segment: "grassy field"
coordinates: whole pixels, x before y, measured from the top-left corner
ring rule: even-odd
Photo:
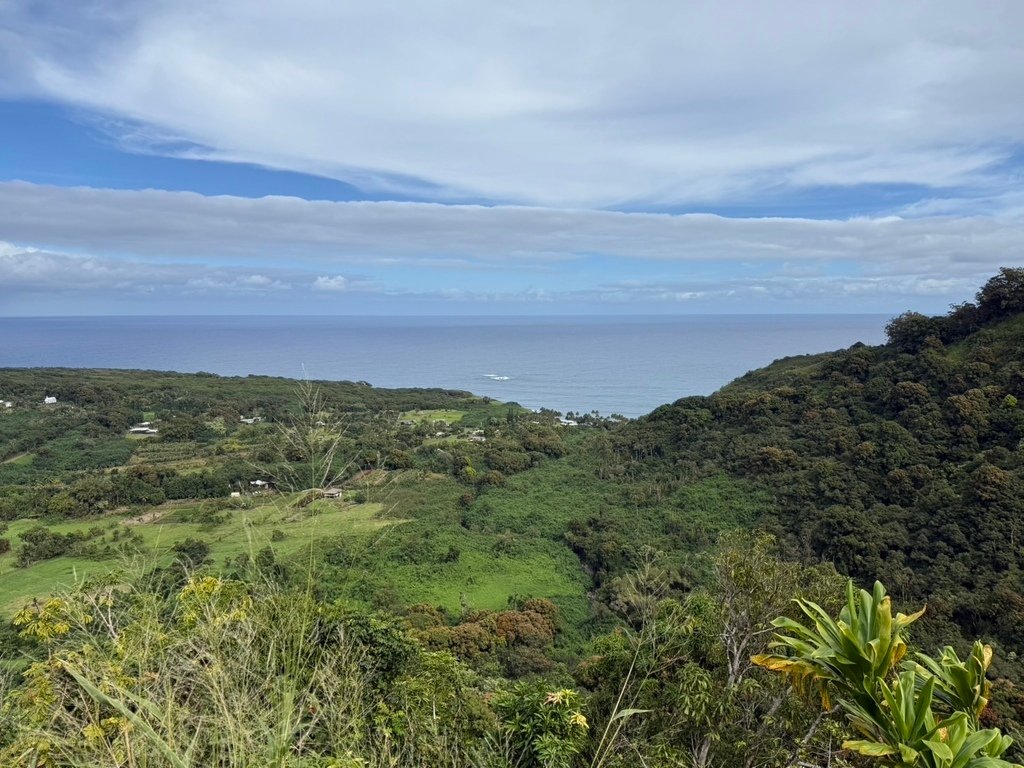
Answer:
[[[767,502],[744,482],[722,476],[711,477],[674,491],[655,503],[636,504],[619,482],[597,479],[593,462],[577,454],[548,462],[508,478],[503,486],[490,488],[466,502],[466,487],[448,476],[414,472],[392,473],[391,480],[372,489],[370,496],[407,522],[373,543],[371,550],[353,550],[343,542],[326,542],[325,559],[340,563],[328,580],[344,585],[340,594],[387,607],[411,603],[437,604],[457,613],[461,608],[501,609],[513,595],[550,598],[561,606],[564,612],[582,620],[587,614],[587,595],[593,588],[592,580],[566,542],[566,533],[572,520],[598,520],[597,526],[617,533],[618,540],[628,547],[644,542],[683,558],[709,547],[721,530],[749,524]]]
[[[465,415],[465,411],[438,409],[432,410],[417,410],[404,412],[400,416],[401,420],[413,421],[417,423],[432,423],[436,421],[442,421],[451,424],[457,423],[461,421]]]
[[[326,580],[339,586],[339,594],[373,604],[394,605],[421,603],[442,606],[457,614],[462,607],[477,609],[500,609],[506,607],[510,596],[521,595],[551,598],[575,614],[584,613],[589,580],[578,561],[557,535],[531,530],[522,534],[505,527],[500,531],[485,530],[470,523],[471,512],[460,500],[467,488],[448,476],[415,472],[396,474],[394,480],[372,489],[370,498],[408,522],[371,541],[329,541],[324,543],[323,560],[335,564]],[[521,508],[525,515],[529,501]]]
[[[70,491],[91,473],[108,478],[137,467],[145,478],[160,473],[168,497],[218,495],[215,499],[136,507],[132,512],[101,514],[117,499],[73,512],[101,517],[52,519],[49,504],[37,505],[29,518],[14,520],[3,535],[11,540],[11,551],[0,557],[0,616],[80,580],[120,570],[132,575],[173,561],[175,545],[192,538],[207,544],[212,572],[235,572],[239,556],[271,547],[278,562],[290,566],[291,574],[313,573],[320,596],[393,611],[418,602],[445,607],[453,617],[468,609],[503,610],[516,597],[548,598],[560,605],[568,626],[580,629],[592,618],[590,601],[606,575],[594,566],[595,553],[611,552],[619,569],[630,568],[643,545],[652,545],[676,563],[708,546],[718,531],[748,521],[763,504],[744,483],[725,477],[705,478],[689,486],[669,489],[605,479],[586,446],[590,430],[552,431],[521,406],[449,391],[382,391],[346,382],[323,385],[333,410],[353,416],[360,432],[345,449],[357,452],[360,440],[379,450],[376,428],[366,414],[399,412],[401,420],[424,426],[445,421],[457,433],[488,427],[488,444],[474,444],[459,436],[440,439],[415,434],[434,430],[399,430],[405,470],[368,469],[347,480],[347,498],[298,507],[294,494],[225,499],[244,477],[246,461],[274,443],[297,408],[293,382],[259,377],[244,380],[139,372],[127,377],[103,371],[89,373],[89,390],[67,390],[83,400],[79,410],[60,413],[34,409],[0,421],[0,479],[15,488],[63,484]],[[125,439],[123,427],[112,432],[105,426],[111,401],[130,411],[126,424],[142,419],[169,424],[180,418],[203,425],[174,439]],[[17,566],[22,534],[42,522],[54,533],[92,532],[86,542],[43,541],[49,552],[72,547],[80,553]],[[0,373],[0,383],[29,390],[40,379],[78,381],[82,373],[63,371]],[[507,472],[488,473],[488,451],[495,451],[495,465],[520,455],[526,460]],[[238,424],[238,414],[261,413],[267,422],[249,426]],[[205,476],[217,473],[225,477],[215,488]]]
[[[114,516],[77,522],[55,523],[48,526],[54,532],[65,533],[103,527],[105,542],[116,529],[132,530],[142,538],[143,549],[133,565],[153,566],[170,562],[172,545],[190,537],[204,539],[210,546],[210,556],[218,566],[244,553],[253,554],[269,544],[280,559],[294,556],[326,537],[363,536],[404,521],[381,515],[385,507],[379,503],[356,504],[323,500],[300,510],[289,505],[290,497],[278,496],[255,508],[229,511],[223,524],[212,526],[196,522],[177,522],[203,505],[199,504],[165,504],[146,514],[144,523],[130,517]],[[97,558],[61,557],[35,563],[25,568],[17,567],[14,551],[0,557],[0,614],[10,615],[32,598],[43,596],[83,578],[132,565],[128,559],[117,555]],[[12,539],[12,550],[19,547],[21,533],[38,524],[35,520],[16,520],[4,535]],[[273,542],[274,531],[278,531],[284,536]]]
[[[462,553],[458,562],[441,569],[430,566],[422,568],[404,566],[395,570],[396,583],[402,596],[407,602],[440,605],[455,613],[463,605],[482,610],[506,609],[510,596],[515,594],[549,598],[559,604],[582,601],[585,593],[586,579],[572,553],[564,547],[552,542],[532,541],[518,552],[504,557],[496,557],[490,548],[472,548]]]

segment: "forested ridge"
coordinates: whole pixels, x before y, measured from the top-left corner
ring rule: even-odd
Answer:
[[[722,470],[751,480],[771,494],[773,505],[758,522],[779,535],[789,553],[806,561],[825,560],[864,583],[881,578],[900,601],[929,604],[927,624],[934,637],[947,637],[958,629],[965,637],[984,636],[998,641],[1008,654],[1024,651],[1024,547],[1024,413],[1018,403],[1024,394],[1024,270],[1004,269],[979,291],[976,302],[957,306],[940,318],[907,313],[892,320],[887,329],[889,344],[873,347],[858,344],[838,352],[785,359],[740,378],[712,396],[678,400],[623,428],[614,443],[628,475],[684,482]]]

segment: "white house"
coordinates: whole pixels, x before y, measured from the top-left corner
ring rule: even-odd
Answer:
[[[13,406],[13,402],[9,401],[0,401],[0,406],[4,407],[5,408],[12,408]]]
[[[54,396],[46,396],[43,402],[47,405],[52,405],[57,403],[57,398]]]
[[[140,425],[135,427],[130,428],[129,433],[134,434],[151,435],[158,434],[158,430],[149,426],[144,426]]]

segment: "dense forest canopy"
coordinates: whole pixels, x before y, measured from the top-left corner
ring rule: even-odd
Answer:
[[[1024,269],[1004,269],[978,292],[976,302],[956,306],[944,317],[928,318],[912,312],[897,317],[888,325],[889,344],[878,347],[856,345],[840,352],[786,359],[742,377],[709,398],[687,398],[661,408],[621,430],[615,437],[616,453],[629,476],[662,478],[681,483],[722,470],[751,479],[771,493],[772,504],[758,523],[778,533],[792,554],[806,560],[824,559],[865,583],[879,577],[901,601],[929,603],[929,622],[939,637],[959,629],[966,638],[981,635],[997,640],[1009,653],[1024,650],[1019,630],[1024,618],[1024,549],[1020,548],[1024,507],[1024,414],[1018,404],[1024,393]]]

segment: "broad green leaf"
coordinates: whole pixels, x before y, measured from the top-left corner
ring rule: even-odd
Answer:
[[[897,750],[886,743],[863,740],[848,740],[843,742],[843,749],[851,750],[866,756],[885,756],[897,753]]]

